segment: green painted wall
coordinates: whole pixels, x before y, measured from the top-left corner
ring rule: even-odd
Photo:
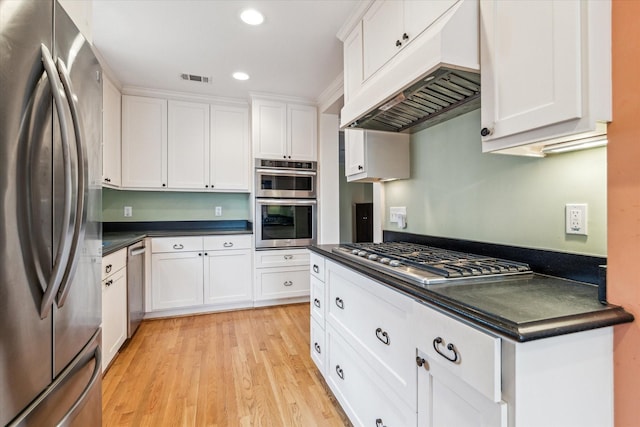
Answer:
[[[411,138],[411,179],[384,183],[386,221],[384,229],[399,230],[398,226],[388,222],[389,206],[407,206],[407,225],[406,232],[600,256],[606,256],[606,185],[606,147],[538,158],[519,157],[495,154],[482,154],[479,133],[481,111],[477,110],[446,122],[413,134]],[[564,235],[566,203],[588,203],[588,236]]]
[[[368,203],[373,201],[372,190],[372,183],[350,183],[346,180],[344,163],[340,163],[339,168],[339,172],[340,176],[339,181],[339,198],[340,226],[339,230],[340,236],[340,242],[353,242],[353,234],[354,208],[355,203]]]
[[[246,193],[212,193],[178,192],[123,191],[104,188],[103,193],[103,222],[143,221],[219,220],[250,220],[250,195]],[[123,206],[132,206],[134,216],[125,218],[123,214]],[[214,217],[214,209],[217,205],[222,207],[222,216]]]

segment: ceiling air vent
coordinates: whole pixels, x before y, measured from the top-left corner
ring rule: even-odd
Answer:
[[[181,74],[181,78],[186,81],[190,81],[204,83],[208,83],[210,82],[210,78],[206,76],[195,75],[191,74],[183,74],[185,73]]]

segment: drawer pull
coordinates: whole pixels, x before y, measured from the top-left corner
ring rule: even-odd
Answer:
[[[335,302],[336,306],[341,309],[344,309],[344,303],[342,299],[338,297],[336,297]]]
[[[377,328],[375,332],[377,337],[380,341],[386,345],[390,345],[390,339],[388,333],[380,328]]]
[[[319,273],[319,269],[318,265],[315,265],[314,263],[313,267],[313,271],[318,274]]]
[[[224,242],[222,247],[229,248],[234,246],[233,242]]]
[[[344,380],[344,374],[343,369],[339,366],[341,365],[336,365],[336,372],[339,377]]]
[[[293,259],[293,255],[284,255],[284,259],[286,260],[290,260]]]
[[[285,281],[283,284],[288,287],[288,286],[292,286],[293,284],[293,282],[291,281]]]
[[[105,286],[108,287],[112,285],[113,284],[113,280],[107,280],[109,281],[105,282]]]
[[[173,249],[179,250],[184,249],[184,246],[181,244],[174,244],[173,247]]]
[[[314,347],[316,352],[319,354],[321,354],[321,349],[320,345],[316,342],[315,344],[314,342]]]
[[[111,272],[112,268],[112,264],[110,264],[106,266],[105,271],[107,274]]]
[[[457,363],[459,360],[459,355],[456,349],[455,348],[454,344],[450,343],[446,346],[447,350],[453,352],[453,357],[450,357],[439,350],[438,345],[442,343],[443,341],[442,337],[438,337],[433,340],[433,346],[436,352],[441,355],[441,356],[454,363]]]
[[[387,427],[385,426],[384,425],[382,419],[378,418],[377,420],[376,418],[376,427]]]
[[[319,308],[321,307],[320,300],[316,298],[314,298],[314,305]]]

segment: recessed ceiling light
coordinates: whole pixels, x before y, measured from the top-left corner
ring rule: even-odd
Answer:
[[[236,72],[232,75],[234,79],[239,80],[247,80],[249,79],[249,75],[247,73],[241,72]]]
[[[242,12],[240,16],[242,21],[250,25],[260,25],[264,20],[264,16],[258,11],[254,9],[247,9]]]

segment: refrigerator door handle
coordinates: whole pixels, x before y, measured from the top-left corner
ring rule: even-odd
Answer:
[[[75,218],[71,243],[71,249],[62,282],[57,295],[57,304],[59,308],[63,306],[70,289],[71,279],[75,271],[78,259],[78,247],[80,243],[84,238],[86,218],[85,206],[86,202],[86,189],[88,185],[87,157],[84,148],[85,141],[76,99],[77,98],[71,84],[70,76],[65,64],[62,59],[57,58],[56,64],[66,96],[69,108],[71,113],[76,144],[76,152],[78,163],[78,184],[76,196]]]
[[[97,345],[94,351],[94,359],[95,361],[94,370],[88,383],[76,401],[62,418],[56,427],[63,427],[70,426],[75,413],[82,405],[96,382],[100,376],[102,370],[101,351],[100,345]]]
[[[42,277],[39,276],[44,293],[40,308],[40,317],[43,319],[47,317],[51,309],[52,303],[61,284],[70,251],[70,242],[67,236],[69,232],[71,217],[71,163],[68,137],[69,131],[65,115],[62,113],[64,105],[61,86],[54,62],[50,52],[46,46],[42,43],[41,48],[42,61],[50,84],[54,101],[59,114],[57,114],[61,132],[64,178],[64,198],[63,217],[61,235],[61,239],[55,255],[53,269],[47,283],[42,283]]]

